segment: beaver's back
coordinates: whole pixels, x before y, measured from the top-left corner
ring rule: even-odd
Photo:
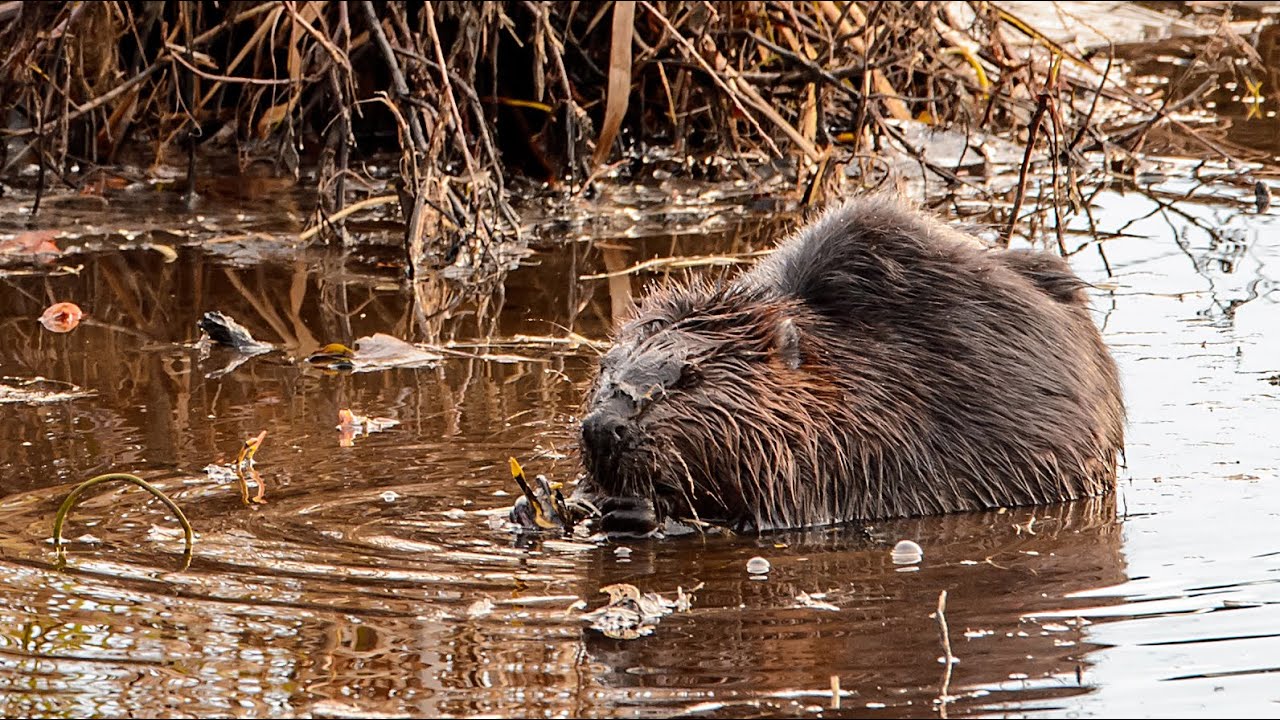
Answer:
[[[994,250],[928,217],[883,198],[869,198],[838,206],[785,242],[739,282],[802,301],[813,316],[799,327],[820,341],[826,350],[809,360],[810,370],[843,385],[860,421],[873,420],[883,447],[864,447],[870,464],[880,463],[885,486],[870,491],[858,515],[883,517],[1058,501],[1103,493],[1114,485],[1116,459],[1123,446],[1124,409],[1117,369],[1089,313],[1085,286],[1060,257],[1044,252]]]

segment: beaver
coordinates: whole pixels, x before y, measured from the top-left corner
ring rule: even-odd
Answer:
[[[761,531],[1056,502],[1103,494],[1113,490],[1124,441],[1125,412],[1117,368],[1090,315],[1085,284],[1059,256],[1040,251],[986,248],[982,242],[890,197],[872,196],[841,203],[784,241],[755,267],[733,279],[693,279],[651,292],[621,327],[599,365],[580,426],[584,476],[573,496],[603,510],[603,528],[624,534],[654,530],[667,519],[709,523],[740,531]]]

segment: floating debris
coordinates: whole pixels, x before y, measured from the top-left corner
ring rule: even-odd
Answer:
[[[535,489],[527,480],[520,464],[513,456],[509,461],[510,472],[523,493],[522,497],[518,498],[509,513],[509,521],[522,530],[561,530],[566,536],[573,533],[575,522],[561,491],[561,484],[551,484],[544,475],[535,476]]]
[[[330,343],[308,357],[306,362],[325,369],[358,372],[378,371],[395,368],[412,368],[436,365],[444,356],[392,336],[380,333],[357,339],[355,350],[339,343]]]
[[[796,597],[797,607],[834,611],[840,611],[839,607],[835,605],[821,600],[825,597],[825,593],[816,593],[811,595],[802,591]]]
[[[245,327],[230,317],[219,311],[211,311],[205,313],[197,323],[198,328],[202,330],[210,342],[217,345],[230,348],[236,351],[250,356],[270,351],[275,348],[272,344],[257,341]]]
[[[25,231],[11,238],[5,239],[0,239],[0,258],[9,257],[40,262],[50,262],[54,256],[63,253],[53,241],[59,235],[58,231],[48,230]]]
[[[239,476],[236,471],[232,466],[223,464],[210,464],[202,468],[209,480],[222,484],[238,480]]]
[[[748,573],[752,575],[764,575],[770,572],[771,568],[771,564],[766,558],[756,556],[748,560],[746,567]]]
[[[909,540],[902,540],[895,545],[891,552],[891,557],[894,564],[901,565],[912,565],[921,562],[923,555],[923,550],[919,544]]]
[[[492,599],[486,597],[478,600],[469,605],[466,611],[466,615],[471,618],[481,617],[490,614],[493,610],[495,605]]]
[[[353,370],[354,364],[355,351],[340,343],[330,343],[308,356],[307,362],[326,369],[335,370]]]
[[[39,377],[24,379],[13,377],[4,377],[0,383],[0,404],[27,404],[36,405],[60,402],[91,396],[97,393],[92,390],[85,390],[73,384]],[[49,390],[33,387],[43,384],[56,384],[66,388],[58,390]]]
[[[401,424],[398,420],[386,418],[373,418],[354,414],[350,409],[340,409],[338,413],[340,423],[336,427],[340,432],[340,447],[352,447],[357,437],[383,431]]]
[[[681,587],[677,587],[675,599],[669,599],[653,592],[642,593],[636,586],[629,584],[613,584],[601,588],[600,592],[608,594],[610,599],[606,605],[582,615],[582,619],[591,623],[592,628],[611,638],[629,640],[651,634],[662,617],[675,612],[686,612],[692,605],[693,599],[692,594],[702,588],[704,584],[700,583],[687,593]]]
[[[253,357],[273,351],[276,346],[256,340],[246,328],[227,315],[216,310],[205,313],[197,323],[197,327],[203,332],[203,337],[197,343],[197,347],[200,351],[200,360],[205,361],[211,357],[213,347],[219,347],[231,351],[231,355],[225,358],[222,366],[206,373],[206,377],[215,378],[228,374]]]
[[[167,264],[174,262],[178,259],[178,254],[176,250],[170,246],[154,243],[146,243],[142,247],[158,252],[163,258],[164,263]]]
[[[310,706],[309,715],[314,718],[341,718],[349,720],[395,720],[414,717],[410,714],[382,712],[364,709],[355,705],[331,700],[323,700]]]
[[[83,317],[83,311],[76,304],[69,302],[59,302],[48,307],[39,318],[39,322],[49,331],[57,333],[66,333],[75,329]]]

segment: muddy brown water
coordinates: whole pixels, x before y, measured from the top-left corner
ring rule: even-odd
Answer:
[[[1093,283],[1095,314],[1122,367],[1130,413],[1127,465],[1117,496],[1105,500],[754,537],[715,536],[610,544],[518,537],[490,522],[515,500],[506,458],[560,480],[573,478],[574,417],[595,352],[586,346],[501,345],[480,360],[470,343],[521,336],[605,338],[613,311],[608,280],[580,277],[657,256],[745,252],[770,247],[777,225],[766,204],[729,201],[667,214],[611,213],[619,222],[547,223],[499,296],[430,320],[435,333],[459,349],[435,367],[351,374],[323,372],[298,360],[319,345],[378,332],[412,338],[421,331],[390,244],[294,248],[286,238],[311,201],[282,187],[244,188],[190,210],[167,190],[120,191],[107,207],[75,199],[45,204],[43,226],[73,230],[52,265],[6,267],[0,278],[0,376],[69,382],[95,394],[54,404],[0,404],[0,714],[7,716],[839,716],[1022,715],[1266,715],[1280,707],[1280,493],[1275,486],[1280,454],[1280,317],[1272,269],[1280,265],[1280,221],[1248,210],[1252,192],[1224,183],[1185,198],[1191,165],[1164,174],[1158,193],[1101,191],[1092,208],[1114,278],[1091,245],[1072,262]],[[598,608],[611,582],[671,595],[698,585],[691,610],[664,617],[645,638],[612,640],[582,622],[576,600]],[[56,570],[50,537],[54,511],[74,484],[111,469],[136,472],[171,494],[198,532],[191,568],[180,571],[181,536],[162,506],[132,486],[91,492],[68,521],[69,565]],[[281,349],[222,373],[226,359],[191,348],[201,312],[225,311]],[[205,466],[233,461],[242,441],[264,430],[268,433],[257,459],[268,503],[247,508],[235,484],[209,477]],[[341,448],[336,415],[343,408],[401,423]],[[89,319],[68,335],[47,333],[34,319],[55,299],[78,302]],[[934,611],[943,590],[954,668],[942,709],[943,650]],[[903,538],[924,547],[918,566],[894,565],[889,548]],[[754,555],[773,565],[763,580],[745,572]],[[1094,240],[1084,222],[1072,222],[1072,246]],[[9,232],[21,229],[20,197],[6,211]],[[831,676],[840,678],[840,708],[833,708]],[[804,607],[802,593],[834,608]],[[147,244],[175,247],[175,259]]]

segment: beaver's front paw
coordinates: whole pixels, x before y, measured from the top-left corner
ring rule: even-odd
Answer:
[[[658,533],[661,528],[653,503],[648,498],[632,497],[609,497],[598,503],[601,514],[598,527],[609,537],[650,537]]]

